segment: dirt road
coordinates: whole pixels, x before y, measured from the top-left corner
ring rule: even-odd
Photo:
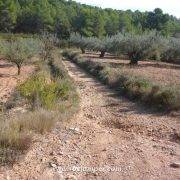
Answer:
[[[63,179],[102,179],[107,180],[134,179],[169,179],[180,179],[180,173],[179,169],[180,161],[180,152],[179,133],[178,131],[180,126],[178,117],[172,117],[152,114],[123,98],[119,98],[111,91],[75,66],[75,65],[67,61],[64,63],[68,69],[70,74],[78,86],[81,99],[81,110],[70,122],[64,123],[59,123],[53,131],[45,136],[40,137],[36,137],[35,142],[25,157],[19,163],[14,165],[12,169],[2,169],[1,179],[36,179],[40,180]]]

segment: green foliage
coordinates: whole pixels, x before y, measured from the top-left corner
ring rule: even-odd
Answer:
[[[44,107],[48,109],[52,109],[57,101],[60,99],[64,99],[68,97],[69,89],[70,88],[69,84],[65,81],[56,81],[48,82],[48,80],[44,74],[40,74],[36,75],[31,78],[23,84],[18,87],[20,88],[18,88],[21,95],[28,99],[31,103],[33,108],[37,107],[35,106]]]
[[[69,40],[71,44],[77,47],[78,48],[84,48],[85,46],[85,44],[84,39],[86,38],[84,38],[78,34],[73,34],[70,36],[70,40]]]
[[[170,35],[176,35],[179,31],[180,23],[178,19],[172,16],[163,13],[161,9],[156,9],[152,12],[147,12],[143,13],[138,11],[133,12],[129,10],[128,11],[124,11],[109,9],[103,9],[96,7],[85,5],[80,4],[73,1],[57,0],[31,0],[27,1],[23,0],[0,0],[0,31],[3,32],[30,33],[40,33],[46,31],[52,33],[56,33],[60,39],[68,39],[73,32],[78,33],[82,36],[90,37],[94,36],[100,38],[104,36],[111,36],[116,34],[119,32],[125,32],[141,34],[143,31],[150,30],[156,30],[167,36]]]
[[[104,57],[104,56],[106,52],[110,52],[110,49],[112,45],[113,40],[112,40],[113,38],[112,37],[108,37],[108,36],[101,39],[99,39],[95,37],[86,37],[88,38],[78,35],[80,34],[72,34],[70,37],[70,44],[76,47],[81,49],[83,54],[86,51],[84,50],[96,51],[100,51],[101,53],[100,57]],[[113,46],[112,49],[114,48]]]
[[[111,37],[107,36],[103,38],[99,39],[95,37],[85,37],[81,36],[78,34],[72,34],[70,38],[70,44],[76,47],[81,49],[83,53],[87,50],[92,51],[101,52],[100,57],[103,58],[106,52],[117,55],[121,55],[128,56],[130,60],[130,63],[135,65],[139,63],[137,61],[149,59],[160,60],[172,61],[170,62],[176,61],[178,62],[180,58],[180,42],[179,38],[168,38],[164,37],[157,32],[155,31],[150,31],[152,32],[147,32],[140,34],[142,35],[126,33],[125,34],[119,33]]]
[[[170,62],[173,61],[179,61],[180,59],[180,38],[170,38],[168,42],[168,45],[167,50],[163,53],[162,58],[163,60],[170,61]]]
[[[14,29],[16,22],[18,11],[20,7],[18,2],[13,0],[1,0],[0,3],[0,31],[3,32],[12,32],[13,28]]]
[[[31,58],[38,53],[39,47],[39,43],[38,41],[31,38],[25,39],[21,38],[17,38],[19,39],[6,41],[1,41],[1,45],[2,47],[1,52],[4,58],[13,63],[16,64],[16,65],[18,69],[18,76],[20,73],[22,64],[27,60]]]
[[[170,18],[167,14],[163,14],[163,11],[161,9],[157,8],[152,12],[149,12],[147,16],[147,18],[146,27],[152,30],[153,29],[159,31],[163,31],[161,32],[165,35],[167,35],[168,21],[169,23]]]
[[[166,50],[166,40],[159,35],[155,32],[152,32],[147,34],[147,33],[140,35],[128,34],[124,35],[124,37],[120,43],[119,42],[118,50],[124,54],[128,56],[131,61],[131,64],[137,64],[139,60],[144,60],[153,56],[158,55],[160,59],[161,54]]]

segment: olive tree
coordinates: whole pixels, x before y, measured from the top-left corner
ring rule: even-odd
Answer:
[[[78,34],[72,34],[70,38],[70,41],[71,45],[76,46],[76,47],[81,49],[82,53],[85,53],[85,50],[95,51],[99,51],[101,52],[100,57],[102,58],[104,57],[106,52],[108,52],[108,50],[111,45],[112,40],[111,39],[113,38],[109,37],[104,37],[103,39],[99,39],[96,37],[85,37],[81,36]]]
[[[130,61],[130,64],[137,65],[139,60],[144,60],[147,58],[158,55],[161,56],[164,51],[165,51],[167,46],[166,45],[167,41],[161,36],[155,32],[150,32],[152,33],[147,33],[140,35],[128,34],[124,35],[124,37],[118,47],[120,52],[121,52],[129,57]]]
[[[106,37],[104,38],[100,41],[98,42],[96,47],[99,52],[100,50],[100,58],[104,58],[105,54],[108,50],[109,45],[110,45],[109,41],[109,37]]]
[[[169,61],[172,60],[180,59],[180,38],[169,38],[168,41],[167,49],[164,53],[162,59]]]
[[[86,39],[86,38],[78,34],[71,34],[69,41],[71,44],[72,45],[78,47],[76,48],[80,48],[83,54],[85,53],[85,48],[87,44]]]
[[[102,38],[104,39],[99,39],[95,37],[89,38],[86,39],[87,43],[86,44],[86,48],[90,49],[88,50],[99,51],[100,53],[100,58],[103,58],[104,57],[106,52],[109,52],[111,47],[113,38],[111,37],[107,37],[109,36]]]
[[[4,42],[4,46],[3,51],[4,58],[13,63],[17,66],[18,70],[18,75],[20,75],[21,69],[23,63],[34,55],[36,54],[37,50],[37,46],[36,42],[32,39],[25,39],[21,38],[14,41],[8,41]]]
[[[106,52],[108,52],[114,54],[123,54],[128,56],[130,60],[130,64],[138,64],[138,61],[143,60],[147,58],[155,57],[156,59],[160,59],[162,55],[167,49],[167,39],[163,38],[161,35],[154,31],[155,32],[150,32],[142,34],[143,35],[129,34],[123,34],[119,33],[111,37],[104,37],[103,39],[99,39],[95,37],[86,38],[81,36],[77,34],[72,34],[70,40],[71,44],[81,49],[83,54],[84,53],[85,53],[86,48],[87,50],[100,51],[100,58],[104,57]]]
[[[120,51],[124,37],[124,35],[120,33],[117,34],[108,38],[107,42],[106,40],[107,44],[107,50],[108,52],[114,54],[118,54],[122,52]]]
[[[100,39],[99,39],[95,37],[87,37],[89,38],[84,38],[84,48],[91,51],[98,51],[98,46],[100,42]]]

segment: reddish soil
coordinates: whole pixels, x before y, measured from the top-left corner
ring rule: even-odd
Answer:
[[[13,92],[18,83],[22,82],[29,77],[29,75],[33,73],[34,69],[34,66],[30,65],[26,66],[23,66],[21,71],[21,75],[18,76],[17,73],[17,68],[11,64],[3,60],[0,60],[0,103],[2,103],[6,102]]]

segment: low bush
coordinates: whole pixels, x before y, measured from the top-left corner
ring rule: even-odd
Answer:
[[[18,70],[18,75],[20,74],[23,63],[34,56],[36,56],[39,52],[39,45],[40,45],[39,41],[31,38],[27,39],[28,38],[22,39],[24,38],[18,38],[20,39],[5,41],[6,40],[1,40],[0,45],[1,49],[0,52],[3,57],[4,58],[9,61],[13,63],[17,66]]]
[[[180,64],[180,38],[170,38],[168,42],[168,46],[166,51],[162,54],[162,60],[164,60],[170,62],[179,62]]]
[[[179,110],[180,108],[180,92],[178,88],[172,87],[166,87],[158,88],[155,92],[153,87],[152,86],[151,93],[149,93],[146,99],[145,99],[148,104],[152,106],[156,105],[156,106],[158,109],[171,111],[172,110]],[[157,86],[154,87],[157,88]]]
[[[51,130],[55,122],[55,115],[53,112],[45,110],[46,109],[39,108],[39,109],[32,112],[28,112],[24,114],[20,115],[22,116],[17,117],[17,119],[12,121],[11,126],[12,127],[15,129],[19,129],[22,132],[30,131],[38,133],[43,134]]]
[[[51,69],[51,75],[48,74],[50,73],[44,72],[39,72],[38,74],[34,75],[24,83],[22,84],[17,88],[20,93],[20,95],[26,98],[30,103],[33,109],[40,107],[48,109],[56,109],[59,101],[64,101],[68,99],[70,91],[72,91],[73,87],[72,88],[72,83],[65,74],[65,71],[60,69],[56,66],[51,64],[50,68],[53,68],[53,72]],[[55,70],[57,71],[55,73],[54,69]]]
[[[179,87],[163,87],[159,85],[157,85],[150,81],[144,78],[137,76],[133,76],[132,74],[123,72],[123,69],[120,68],[117,70],[112,69],[111,67],[98,62],[91,61],[81,57],[76,53],[69,51],[67,51],[63,53],[64,57],[72,61],[87,71],[91,74],[95,76],[101,81],[111,87],[117,90],[118,90],[119,93],[124,95],[130,99],[139,101],[157,110],[169,111],[174,110],[179,110],[180,108],[180,94]]]

